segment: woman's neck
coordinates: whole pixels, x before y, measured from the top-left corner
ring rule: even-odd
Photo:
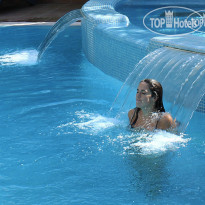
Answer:
[[[143,116],[146,118],[150,117],[154,114],[153,113],[157,112],[157,110],[153,108],[143,108],[145,109],[141,109],[142,113],[142,117]]]

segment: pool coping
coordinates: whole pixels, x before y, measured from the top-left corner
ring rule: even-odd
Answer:
[[[52,26],[57,22],[0,22],[0,27],[15,26]],[[69,26],[81,26],[81,22],[74,22],[76,23],[73,23]]]

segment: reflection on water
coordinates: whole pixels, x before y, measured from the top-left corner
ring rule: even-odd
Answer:
[[[147,198],[152,199],[150,200],[154,199],[164,193],[169,185],[169,172],[167,168],[167,164],[168,160],[166,155],[156,156],[152,156],[146,157],[148,156],[141,155],[135,154],[137,155],[129,155],[129,161],[131,168],[132,166],[131,180],[133,185],[136,189],[137,192],[144,192]]]

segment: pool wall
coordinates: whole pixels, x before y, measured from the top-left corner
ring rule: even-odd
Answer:
[[[141,28],[136,29],[134,25],[130,24],[128,17],[122,14],[118,13],[115,9],[123,0],[89,0],[82,8],[82,13],[84,17],[82,21],[82,42],[84,53],[89,61],[105,73],[124,82],[129,74],[135,67],[138,62],[150,52],[160,47],[167,46],[201,53],[205,53],[205,46],[201,47],[201,38],[193,35],[188,35],[181,37],[178,43],[171,40],[157,38],[157,35]],[[161,6],[166,5],[170,5],[170,0],[168,1],[146,1],[147,4],[158,4]],[[172,1],[171,5],[194,5],[192,1],[189,0],[185,2]],[[196,110],[205,113],[205,95]],[[144,1],[125,0],[123,3],[141,5],[145,4]],[[200,5],[204,5],[203,0],[198,0],[195,4]],[[191,42],[190,46],[187,42]]]

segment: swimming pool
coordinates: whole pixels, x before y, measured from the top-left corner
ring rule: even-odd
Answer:
[[[21,26],[17,27],[1,27],[0,32],[5,37],[0,39],[1,91],[1,122],[0,131],[1,135],[0,152],[1,156],[0,163],[1,169],[0,173],[1,183],[0,204],[124,204],[203,204],[205,200],[204,195],[205,191],[204,168],[204,126],[205,120],[201,113],[195,112],[185,135],[173,135],[165,132],[143,133],[136,133],[127,128],[128,121],[127,116],[122,114],[121,118],[115,118],[118,111],[118,104],[114,107],[112,113],[108,112],[122,84],[121,82],[105,74],[89,63],[82,52],[81,39],[81,27],[72,27],[61,33],[46,52],[39,64],[35,63],[36,52],[35,51],[50,28],[49,26]],[[70,43],[65,45],[65,40]]]

